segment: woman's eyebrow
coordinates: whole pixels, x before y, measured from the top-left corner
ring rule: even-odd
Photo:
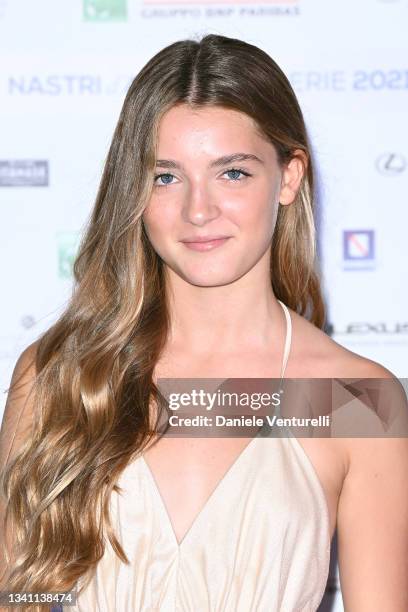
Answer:
[[[264,163],[260,158],[253,154],[245,153],[233,153],[235,154],[226,155],[216,159],[209,163],[209,168],[217,167],[230,164],[230,163],[238,161],[256,161],[264,165]],[[183,165],[179,163],[174,160],[166,159],[160,159],[156,161],[156,167],[175,169],[183,169]]]

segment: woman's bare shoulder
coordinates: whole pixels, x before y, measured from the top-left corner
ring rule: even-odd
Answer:
[[[291,310],[293,329],[293,345],[294,361],[302,374],[295,375],[300,377],[327,378],[393,378],[394,374],[383,365],[348,349],[337,342],[322,330],[318,328],[302,316]]]
[[[324,332],[299,315],[293,313],[293,323],[295,346],[295,357],[292,372],[289,376],[301,378],[322,378],[353,379],[353,385],[357,385],[360,394],[359,398],[363,398],[365,390],[369,389],[376,385],[376,381],[365,379],[389,379],[378,385],[377,391],[381,386],[381,393],[366,393],[367,397],[375,404],[371,407],[377,409],[377,413],[384,416],[390,409],[387,404],[389,398],[393,409],[392,415],[401,425],[401,431],[407,431],[408,405],[405,391],[395,374],[388,369],[383,364],[352,351],[341,345]],[[401,434],[393,439],[389,437],[386,441],[378,436],[366,437],[354,436],[333,438],[342,456],[342,461],[349,471],[351,465],[356,464],[362,465],[363,461],[362,457],[366,458],[368,470],[370,454],[376,452],[380,448],[383,453],[387,447],[390,453],[395,452],[395,447],[406,449],[407,441],[406,436]],[[366,405],[362,402],[355,401],[352,406],[356,410]]]
[[[33,415],[33,399],[30,393],[32,389],[36,374],[35,360],[38,343],[38,340],[27,346],[18,358],[14,367],[8,391],[6,403],[3,414],[0,432],[0,470],[2,470],[7,463],[18,451],[27,438],[31,430]]]
[[[33,421],[33,399],[30,393],[36,376],[36,367],[35,362],[38,340],[28,346],[18,357],[13,370],[9,387],[6,403],[3,414],[0,432],[0,480],[1,484],[0,507],[0,584],[2,589],[7,590],[4,583],[9,567],[5,555],[6,543],[13,540],[9,524],[6,532],[5,527],[6,505],[7,501],[3,494],[3,479],[7,467],[19,452],[22,447],[29,438],[32,431]]]

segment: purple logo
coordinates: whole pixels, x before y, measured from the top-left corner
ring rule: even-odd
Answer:
[[[22,159],[18,160],[0,160],[0,187],[47,186],[49,185],[49,167],[48,160],[43,160]]]
[[[358,229],[356,230],[344,230],[343,235],[343,259],[349,261],[365,261],[374,259],[374,230],[364,229]]]

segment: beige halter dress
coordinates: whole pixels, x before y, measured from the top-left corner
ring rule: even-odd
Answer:
[[[314,468],[303,448],[287,427],[284,437],[254,437],[237,458],[212,493],[182,541],[178,543],[167,512],[149,467],[142,456],[131,462],[122,473],[118,482],[124,493],[113,492],[111,500],[111,515],[115,532],[129,559],[130,565],[120,562],[107,539],[105,552],[84,592],[78,596],[76,605],[65,609],[80,612],[314,612],[321,602],[328,577],[331,543],[328,508],[325,494]],[[283,379],[291,345],[291,318],[288,308],[280,301],[286,317],[286,336],[281,374]]]

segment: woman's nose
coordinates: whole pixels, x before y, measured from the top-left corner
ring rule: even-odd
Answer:
[[[220,214],[220,209],[218,204],[215,199],[214,194],[211,194],[209,189],[204,185],[195,185],[190,188],[186,194],[183,209],[183,220],[192,223],[201,224],[217,218]]]

